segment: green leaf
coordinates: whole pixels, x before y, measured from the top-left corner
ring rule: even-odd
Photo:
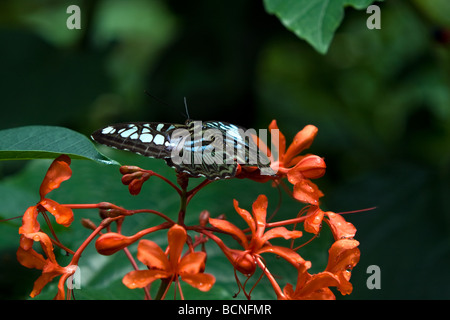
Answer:
[[[323,54],[326,53],[332,40],[334,33],[342,21],[344,14],[344,8],[347,6],[352,6],[357,9],[363,9],[368,7],[375,0],[264,0],[266,11],[277,16],[285,27],[292,31],[299,37],[306,40],[319,52]],[[363,24],[362,28],[367,27]]]
[[[106,164],[111,164],[118,165],[117,162],[108,158],[99,152],[88,138],[81,134],[72,130],[63,127],[51,126],[25,126],[0,131],[0,160],[17,160],[40,159],[52,159],[56,157],[60,154],[67,154],[73,159],[87,159]]]

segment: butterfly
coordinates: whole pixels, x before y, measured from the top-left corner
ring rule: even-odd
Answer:
[[[273,175],[274,171],[270,167],[270,161],[264,153],[259,151],[252,137],[257,133],[227,122],[215,121],[203,121],[187,120],[185,124],[177,124],[161,122],[139,122],[115,124],[97,130],[90,136],[94,141],[107,146],[136,153],[150,158],[164,159],[167,164],[178,172],[184,172],[193,177],[205,177],[210,180],[231,178],[235,176],[238,164],[243,165],[258,166],[263,174]]]

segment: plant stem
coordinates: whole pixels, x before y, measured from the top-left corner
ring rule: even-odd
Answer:
[[[187,206],[187,193],[186,188],[183,188],[182,190],[181,197],[180,209],[178,217],[178,224],[184,226],[184,223]]]
[[[167,291],[168,287],[172,280],[171,278],[166,278],[168,279],[161,279],[161,283],[157,293],[155,297],[155,300],[160,300],[164,298],[165,294]]]

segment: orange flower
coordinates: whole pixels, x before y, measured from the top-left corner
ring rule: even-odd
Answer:
[[[44,178],[39,190],[40,200],[36,205],[28,208],[22,218],[22,225],[19,229],[19,234],[36,233],[41,229],[37,219],[38,212],[44,209],[54,215],[57,223],[67,227],[73,222],[73,213],[71,209],[59,204],[53,200],[46,198],[46,195],[53,190],[58,188],[63,181],[67,180],[71,177],[70,158],[66,155],[61,155],[53,161]],[[32,242],[27,238],[20,242],[24,249],[26,250],[32,246]]]
[[[256,260],[261,253],[271,252],[285,259],[297,268],[301,266],[310,267],[310,262],[305,260],[293,250],[283,247],[270,245],[269,240],[280,237],[287,239],[295,239],[302,236],[302,231],[290,231],[283,227],[276,227],[271,229],[266,232],[266,218],[268,201],[266,195],[260,195],[253,204],[252,208],[253,216],[246,210],[238,207],[238,202],[234,199],[234,206],[239,215],[244,219],[250,228],[251,234],[251,238],[249,242],[245,233],[233,224],[225,220],[209,218],[210,224],[219,229],[235,237],[240,243],[245,251],[231,249],[226,246],[220,239],[212,238],[219,246],[236,269],[242,273],[248,275],[252,275],[256,267]]]
[[[328,272],[324,272],[317,274],[312,275],[306,272],[299,275],[295,292],[291,284],[287,284],[283,290],[286,299],[293,300],[335,300],[335,294],[328,288],[332,286],[336,287],[339,285],[339,281],[336,276]]]
[[[18,261],[24,266],[28,268],[33,268],[42,270],[42,275],[35,281],[33,289],[29,296],[34,297],[38,295],[47,283],[51,281],[56,277],[61,275],[58,285],[58,292],[54,299],[65,299],[64,284],[68,277],[75,273],[77,266],[75,265],[69,265],[66,267],[61,267],[57,262],[53,250],[53,246],[49,237],[45,233],[39,232],[27,233],[22,236],[32,241],[39,241],[43,251],[47,257],[46,260],[41,254],[37,253],[34,249],[30,248],[26,251],[23,247],[18,247],[17,256]]]
[[[328,264],[324,272],[312,275],[307,272],[299,272],[298,276],[296,289],[294,290],[292,284],[287,284],[283,290],[285,299],[316,299],[336,299],[333,293],[328,287],[336,287],[343,295],[352,293],[352,286],[350,282],[351,270],[359,261],[360,253],[358,248],[359,242],[355,240],[347,239],[343,239],[335,242],[329,250],[329,255]]]
[[[345,238],[349,239],[354,237],[356,233],[356,229],[354,225],[344,219],[341,215],[331,212],[326,212],[322,211],[319,207],[315,206],[311,206],[307,213],[308,217],[305,219],[304,224],[305,231],[316,234],[320,231],[322,221],[325,221],[329,226],[336,241],[337,240]],[[326,219],[323,218],[326,216]]]
[[[187,234],[185,229],[179,225],[175,225],[168,231],[168,257],[164,252],[157,244],[149,240],[141,240],[138,245],[138,259],[148,266],[149,270],[138,270],[129,272],[123,279],[123,283],[130,289],[139,288],[143,288],[158,279],[165,279],[178,282],[178,276],[185,282],[202,291],[209,291],[215,282],[215,277],[209,274],[201,273],[205,266],[206,253],[202,252],[191,252],[181,257],[182,250],[187,238]]]
[[[260,174],[256,167],[249,167],[245,166],[239,167],[237,172],[236,177],[241,178],[249,178],[255,181],[264,182],[271,180],[278,182],[285,177],[294,185],[293,197],[302,202],[318,206],[319,198],[324,195],[310,179],[314,179],[322,177],[325,173],[326,165],[322,157],[314,155],[298,155],[303,151],[310,147],[318,131],[316,127],[312,125],[308,125],[296,134],[290,146],[286,149],[286,141],[285,137],[278,128],[276,121],[274,119],[269,126],[271,133],[272,144],[278,152],[275,156],[273,150],[271,152],[264,144],[264,142],[256,138],[257,144],[262,150],[266,150],[271,162],[271,167],[277,174],[273,176],[265,176]]]

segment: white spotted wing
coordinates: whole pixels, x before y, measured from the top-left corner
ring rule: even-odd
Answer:
[[[107,146],[122,150],[130,151],[144,156],[161,159],[170,158],[172,150],[175,146],[171,139],[172,131],[180,126],[168,123],[155,123],[137,122],[133,123],[114,124],[98,130],[94,132],[91,136],[94,141]]]
[[[194,177],[202,176],[212,180],[229,178],[235,176],[238,163],[243,164],[247,163],[251,141],[245,139],[240,132],[241,127],[224,122],[212,121],[201,122],[188,120],[184,125],[180,124],[149,122],[141,122],[117,124],[108,126],[98,130],[91,135],[92,139],[97,142],[117,149],[129,151],[148,157],[164,159],[169,166],[175,168],[177,172],[185,172]],[[201,134],[197,137],[195,132],[203,132],[209,129],[216,129],[222,136],[222,143],[230,142],[234,146],[233,150],[218,148],[214,144],[213,140],[206,138]],[[202,156],[220,149],[223,154],[223,161],[213,162]],[[183,152],[190,154],[189,161],[177,162],[173,159],[174,154],[183,154]],[[258,168],[269,167],[268,160],[262,165],[258,164]],[[201,161],[195,161],[195,156],[201,154]],[[176,129],[182,129],[183,135],[176,134]],[[236,157],[236,151],[243,150],[240,157]]]

